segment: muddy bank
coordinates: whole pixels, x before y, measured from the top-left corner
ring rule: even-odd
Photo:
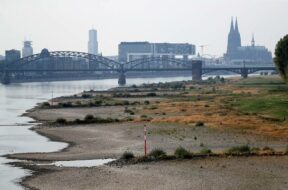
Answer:
[[[226,189],[249,190],[262,190],[279,189],[283,190],[288,188],[288,184],[287,179],[288,175],[287,170],[288,156],[284,157],[266,157],[258,158],[254,157],[244,158],[210,158],[202,160],[163,161],[155,163],[149,163],[125,166],[120,168],[105,166],[93,168],[74,168],[56,169],[52,172],[42,173],[35,177],[30,177],[24,180],[23,184],[29,187],[46,190],[51,189],[75,189],[116,189],[135,189],[139,190],[150,189],[161,189],[174,190],[178,189],[221,190]]]

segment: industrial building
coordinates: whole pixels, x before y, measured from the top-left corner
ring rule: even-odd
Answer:
[[[10,63],[20,59],[21,57],[21,52],[18,50],[13,49],[11,50],[6,50],[5,53],[5,61],[8,63]]]
[[[195,51],[196,51],[195,45],[190,44],[186,43],[159,43],[139,42],[121,42],[118,47],[118,50],[119,62],[126,62],[151,56],[163,57],[164,56],[169,57],[182,56],[183,58],[187,58],[191,55],[195,55]]]

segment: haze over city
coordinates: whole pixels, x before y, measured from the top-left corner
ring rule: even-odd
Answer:
[[[265,45],[269,50],[273,52],[277,42],[288,30],[288,26],[285,22],[288,17],[287,6],[288,8],[288,1],[284,0],[245,0],[241,1],[231,0],[156,0],[81,0],[4,0],[0,0],[0,24],[1,28],[0,43],[0,55],[4,55],[6,49],[21,49],[23,44],[24,39],[32,40],[35,53],[40,52],[42,48],[47,48],[52,51],[61,50],[69,50],[87,52],[88,30],[93,27],[98,30],[99,51],[106,55],[116,55],[118,52],[118,44],[122,41],[141,41],[162,42],[191,43],[197,45],[197,51],[200,51],[200,45],[206,44],[205,53],[220,56],[227,50],[227,37],[230,25],[231,17],[237,17],[242,38],[242,44],[246,45],[250,44],[253,32],[255,35],[256,44]]]

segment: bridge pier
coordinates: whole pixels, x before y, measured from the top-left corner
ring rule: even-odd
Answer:
[[[246,68],[242,68],[241,71],[241,77],[245,79],[248,78],[248,69]]]
[[[126,76],[124,72],[120,72],[118,80],[118,84],[121,86],[125,85],[126,83]]]
[[[9,72],[5,71],[7,72],[4,72],[1,79],[1,83],[5,85],[10,84],[11,80]]]
[[[192,61],[192,80],[195,81],[201,81],[202,79],[202,61],[196,60],[198,61]]]

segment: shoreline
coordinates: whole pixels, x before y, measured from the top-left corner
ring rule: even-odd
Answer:
[[[49,141],[58,142],[64,142],[68,144],[64,149],[55,152],[47,153],[43,154],[48,155],[54,154],[54,156],[45,158],[38,159],[33,157],[33,152],[31,157],[27,160],[34,162],[52,162],[59,159],[61,156],[58,158],[56,154],[63,154],[75,151],[79,145],[79,142],[70,141],[60,136],[56,136],[54,132],[58,130],[60,133],[66,131],[70,130],[79,132],[84,130],[84,134],[86,134],[85,131],[90,132],[96,133],[102,130],[106,133],[109,129],[105,130],[105,126],[111,127],[110,129],[113,129],[113,133],[119,134],[119,129],[115,131],[114,124],[100,125],[96,127],[92,124],[93,125],[82,125],[73,127],[69,126],[62,127],[57,129],[52,127],[49,133],[49,127],[46,126],[46,131],[41,131],[41,127],[38,125],[30,129],[37,133],[39,135],[46,137]],[[27,176],[22,178],[19,184],[25,188],[38,189],[38,188],[30,187],[32,186],[28,184],[32,181],[36,181],[44,175],[47,176],[52,176],[53,173],[63,172],[72,170],[79,171],[86,171],[85,168],[74,169],[70,169],[51,167],[42,167],[24,164],[26,163],[17,162],[15,163],[11,163],[12,166],[19,167],[30,170],[33,175]],[[219,161],[219,162],[223,162],[224,159],[230,162],[234,162],[235,160],[248,159],[254,160],[261,159],[272,160],[283,157],[285,161],[288,156],[283,154],[268,154],[266,155],[248,155],[250,156],[244,155],[240,156],[214,155],[192,158],[191,163],[194,159],[194,161],[202,163],[213,161],[215,159]],[[121,167],[128,168],[133,167],[140,168],[144,165],[148,167],[152,164],[153,165],[157,163],[157,165],[161,165],[172,162],[172,163],[177,162],[181,165],[187,162],[191,162],[188,160],[180,160],[176,159],[170,161],[168,160],[144,163],[140,163],[140,165],[136,164],[136,166],[132,165],[131,167],[129,164],[120,166]],[[33,108],[27,111],[27,115],[25,112],[25,116],[33,118],[37,123],[41,122],[40,126],[44,124],[39,118],[31,116],[31,112],[40,112],[37,109],[38,104]],[[102,170],[112,172],[116,169],[112,166],[101,166],[91,169],[91,171],[95,171]],[[21,153],[20,156],[13,157],[14,154],[4,156],[11,159],[16,159],[22,161],[28,158],[24,156],[21,160]],[[65,161],[74,160],[78,156],[74,157],[75,155],[69,158],[69,154],[61,158],[67,158],[60,160]],[[136,124],[130,124],[124,123],[126,124],[120,124],[120,129],[125,130],[128,128],[122,125],[132,126]],[[83,160],[87,160],[88,155],[83,154]],[[91,156],[95,158],[100,155],[91,153]],[[200,131],[199,134],[202,134],[201,130],[204,130],[204,133],[206,133],[206,129],[196,129]],[[119,153],[115,153],[115,158],[119,157]],[[154,125],[156,124],[149,124],[153,126],[151,130],[155,128]],[[151,139],[152,142],[157,142],[157,138],[156,140]],[[223,133],[224,136],[227,135],[227,131]],[[110,152],[109,157],[110,159],[112,154]],[[38,153],[34,153],[37,158]],[[25,153],[22,155],[30,155]],[[70,109],[66,109],[68,110],[65,110],[66,112]],[[53,111],[52,109],[47,111]],[[217,136],[218,131],[215,135]],[[119,139],[118,140],[122,139],[122,137]],[[135,137],[138,135],[134,135]],[[102,142],[100,138],[100,142]],[[43,153],[38,154],[40,155]],[[120,151],[115,151],[118,152]]]

